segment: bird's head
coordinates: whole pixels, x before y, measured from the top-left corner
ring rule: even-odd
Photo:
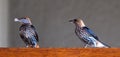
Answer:
[[[80,26],[81,27],[85,27],[85,25],[82,19],[78,18],[77,19],[69,20],[69,22],[71,22],[75,24]]]
[[[22,24],[28,24],[32,25],[31,21],[29,17],[24,17],[20,18],[15,18],[14,21],[16,22],[20,22]]]

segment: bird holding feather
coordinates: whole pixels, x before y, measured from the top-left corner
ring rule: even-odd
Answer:
[[[38,42],[39,40],[37,32],[36,33],[36,28],[33,26],[31,21],[29,17],[23,17],[21,18],[15,18],[14,21],[16,22],[20,22],[21,24],[20,28],[19,29],[19,34],[21,38],[24,42],[26,45],[26,47],[31,48],[39,48]]]

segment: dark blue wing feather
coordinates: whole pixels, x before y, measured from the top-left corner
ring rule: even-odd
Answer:
[[[37,41],[39,41],[38,35],[34,26],[32,24],[31,27],[34,31],[35,35],[34,36]]]
[[[97,40],[99,40],[97,36],[96,36],[92,30],[87,27],[82,28],[86,30],[85,31],[95,38]]]

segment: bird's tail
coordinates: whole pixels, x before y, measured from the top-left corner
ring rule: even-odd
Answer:
[[[110,46],[105,43],[104,43],[100,41],[99,41],[97,45],[98,45],[98,47],[106,48],[110,48]]]
[[[107,44],[102,42],[100,42],[108,48],[110,48],[112,47]]]

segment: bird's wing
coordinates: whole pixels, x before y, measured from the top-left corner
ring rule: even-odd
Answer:
[[[39,40],[39,38],[35,28],[32,24],[31,27],[33,29],[34,33],[34,36],[38,42]]]
[[[19,31],[21,39],[27,44],[29,43],[28,40],[29,39],[25,37],[25,33],[24,30],[21,30]]]
[[[38,41],[39,40],[38,37],[36,30],[35,32],[35,28],[32,24],[31,26],[22,26],[20,29],[20,35],[22,39],[30,39],[28,38],[34,39]]]
[[[95,38],[97,40],[98,40],[100,39],[96,36],[98,35],[95,35],[93,31],[90,29],[86,27],[84,27],[85,31]]]

